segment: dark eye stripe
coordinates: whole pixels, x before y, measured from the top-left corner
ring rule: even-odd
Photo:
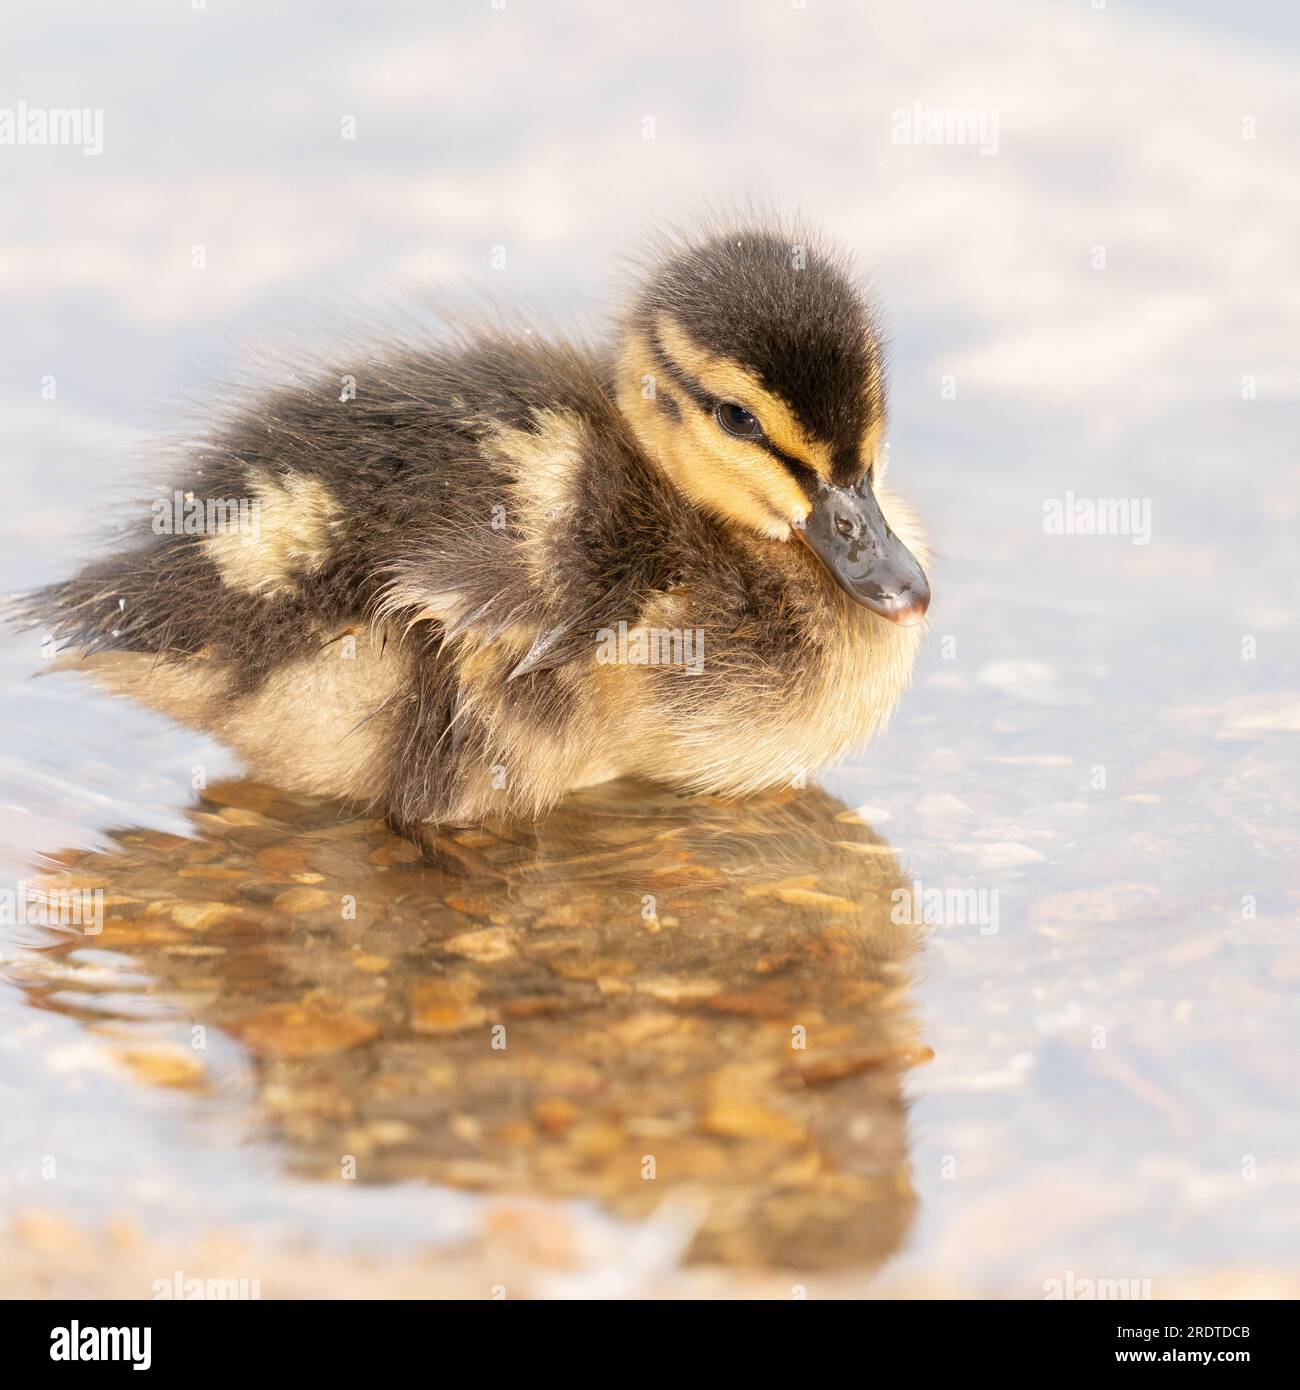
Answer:
[[[651,346],[656,366],[678,386],[680,390],[698,405],[702,409],[710,411],[716,406],[717,400],[704,390],[702,386],[667,356],[656,333],[651,340]]]
[[[666,353],[657,334],[652,334],[650,344],[655,365],[688,397],[702,410],[711,415],[722,401],[704,389],[701,384],[677,365]],[[762,448],[786,467],[809,498],[813,497],[821,480],[815,470],[778,449],[764,434],[755,439],[740,441]]]
[[[815,470],[798,460],[784,453],[765,438],[756,442],[775,458],[784,464],[809,498],[813,497],[821,480]]]

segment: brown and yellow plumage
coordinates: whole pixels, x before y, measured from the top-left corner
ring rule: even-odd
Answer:
[[[884,403],[880,348],[867,310],[835,255],[781,231],[746,226],[678,241],[648,271],[609,349],[478,329],[451,343],[407,346],[357,369],[354,398],[328,372],[245,405],[192,446],[179,489],[192,500],[243,499],[257,526],[156,534],[148,523],[134,544],[28,600],[25,612],[64,642],[70,659],[110,687],[218,734],[261,776],[299,790],[378,803],[397,825],[537,814],[573,787],[630,774],[702,791],[745,793],[808,773],[850,752],[882,724],[909,678],[928,595],[915,523],[881,479]]]

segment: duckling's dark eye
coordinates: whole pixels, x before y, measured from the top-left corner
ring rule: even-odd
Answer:
[[[763,433],[762,428],[757,418],[750,412],[738,404],[731,402],[723,402],[718,405],[715,413],[720,424],[726,432],[738,438],[754,440],[761,438]]]

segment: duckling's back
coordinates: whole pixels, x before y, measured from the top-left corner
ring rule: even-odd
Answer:
[[[535,810],[603,762],[599,739],[576,733],[593,702],[592,683],[568,669],[575,652],[590,655],[590,632],[633,611],[673,564],[662,534],[673,528],[671,499],[643,465],[606,390],[603,364],[575,346],[501,338],[400,354],[274,391],[237,411],[189,449],[178,473],[121,550],[24,601],[21,612],[63,644],[62,665],[88,669],[106,686],[213,732],[236,748],[258,774],[293,788],[380,804],[397,822]],[[623,505],[631,495],[640,532],[628,547]]]

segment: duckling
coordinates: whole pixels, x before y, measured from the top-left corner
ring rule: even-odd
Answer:
[[[255,776],[298,790],[380,807],[396,828],[538,815],[571,790],[625,775],[694,791],[738,796],[799,780],[852,752],[882,726],[909,680],[930,595],[918,522],[885,482],[885,393],[880,335],[840,250],[785,227],[744,224],[677,235],[658,245],[603,345],[482,326],[358,359],[236,405],[190,445],[179,479],[125,548],[27,599],[24,617],[47,628],[69,666],[229,743]]]

